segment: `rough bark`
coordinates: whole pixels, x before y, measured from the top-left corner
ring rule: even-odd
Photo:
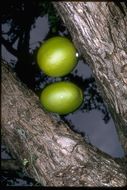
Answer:
[[[123,2],[74,2],[68,2],[53,2],[53,4],[69,31],[72,37],[72,39],[77,49],[83,56],[86,61],[91,67],[93,71],[98,87],[99,88],[103,98],[108,105],[110,111],[114,119],[119,136],[125,152],[127,155],[127,4]]]
[[[34,179],[46,186],[115,186],[125,186],[127,181],[126,170],[126,163],[124,159],[115,159],[99,150],[90,144],[88,144],[82,136],[72,131],[66,124],[59,121],[59,118],[44,111],[41,106],[38,98],[35,94],[20,82],[16,77],[15,73],[4,63],[2,66],[2,89],[1,93],[2,111],[2,115],[1,119],[2,123],[2,136],[4,140],[12,152],[17,156],[21,163],[25,163],[24,162],[26,158],[26,170],[30,176],[36,178]]]

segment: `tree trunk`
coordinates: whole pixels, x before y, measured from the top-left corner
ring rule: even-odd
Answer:
[[[127,178],[126,173],[126,160],[122,159],[115,159],[99,150],[90,144],[88,144],[82,136],[74,132],[64,123],[60,122],[58,117],[45,112],[42,108],[36,95],[19,81],[16,77],[16,75],[7,65],[2,63],[2,92],[1,96],[2,100],[2,136],[4,140],[10,149],[26,167],[26,170],[30,176],[36,178],[34,179],[46,186],[115,186],[125,186]],[[25,161],[28,164],[24,164]]]
[[[83,56],[86,61],[91,67],[93,71],[97,84],[103,98],[108,105],[108,107],[114,119],[116,126],[125,154],[127,154],[127,4],[123,2],[120,3],[118,2],[70,2],[53,2],[53,4],[69,31],[72,37],[72,39],[77,49]]]
[[[25,167],[28,174],[42,184],[46,186],[112,186],[114,187],[127,185],[127,174],[126,159],[115,159],[99,150],[90,144],[89,145],[82,136],[72,131],[67,124],[61,122],[59,117],[48,113],[43,110],[36,95],[19,81],[11,69],[4,63],[2,66],[2,92],[1,96],[2,100],[2,135],[4,140],[11,150],[18,158]],[[53,2],[53,4],[57,10],[70,32],[74,43],[77,48],[90,65],[92,69],[101,92],[104,99],[107,103],[111,112],[117,127],[122,144],[126,154],[127,152],[127,57],[126,53],[127,47],[126,34],[127,28],[127,9],[124,3],[118,3],[117,5],[112,2]]]

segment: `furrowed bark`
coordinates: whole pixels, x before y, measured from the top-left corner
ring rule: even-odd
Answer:
[[[2,64],[2,85],[1,98],[2,108],[1,113],[2,133],[2,137],[4,141],[8,146],[13,154],[16,155],[19,160],[22,164],[26,161],[26,165],[25,169],[28,174],[40,183],[45,186],[110,186],[114,187],[119,186],[125,186],[127,181],[127,177],[126,175],[127,171],[126,167],[126,161],[123,159],[115,159],[99,150],[95,147],[87,143],[85,139],[80,135],[74,132],[64,123],[59,121],[59,118],[54,115],[45,112],[40,105],[38,97],[30,90],[24,85],[20,81],[16,76],[16,74],[8,67],[6,63]]]
[[[79,52],[90,66],[92,70],[96,80],[98,87],[103,98],[105,102],[106,102],[114,120],[125,154],[127,154],[127,4],[124,2],[76,2],[72,2],[60,1],[58,2],[53,2],[53,4],[60,17],[61,17],[65,25],[68,29],[72,37],[72,39],[76,47]]]

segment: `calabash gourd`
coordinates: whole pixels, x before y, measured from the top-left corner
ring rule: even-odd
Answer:
[[[44,88],[41,93],[40,100],[40,101],[42,105],[47,111],[57,113],[61,115],[67,114],[76,110],[81,104],[83,100],[83,94],[81,89],[75,84],[71,82],[65,81],[61,82],[56,82],[49,85]]]
[[[59,36],[55,36],[57,37],[53,37],[44,42],[40,47],[37,54],[37,62],[41,70],[47,75],[53,77],[59,77],[64,76],[71,72],[73,70],[77,63],[76,50],[73,44],[70,40],[65,37]]]

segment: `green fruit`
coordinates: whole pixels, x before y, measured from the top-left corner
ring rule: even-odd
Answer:
[[[71,41],[64,37],[57,36],[59,37],[55,37],[51,38],[42,44],[39,49],[37,55],[37,62],[40,68],[43,72],[49,76],[56,77],[64,76],[65,75],[69,73],[73,70],[77,63],[76,50],[74,46]]]
[[[43,107],[48,111],[60,114],[61,115],[67,114],[76,110],[81,104],[83,100],[83,94],[81,89],[76,85],[71,82],[64,81],[66,82],[56,82],[45,87],[41,94],[40,99],[40,101]]]

